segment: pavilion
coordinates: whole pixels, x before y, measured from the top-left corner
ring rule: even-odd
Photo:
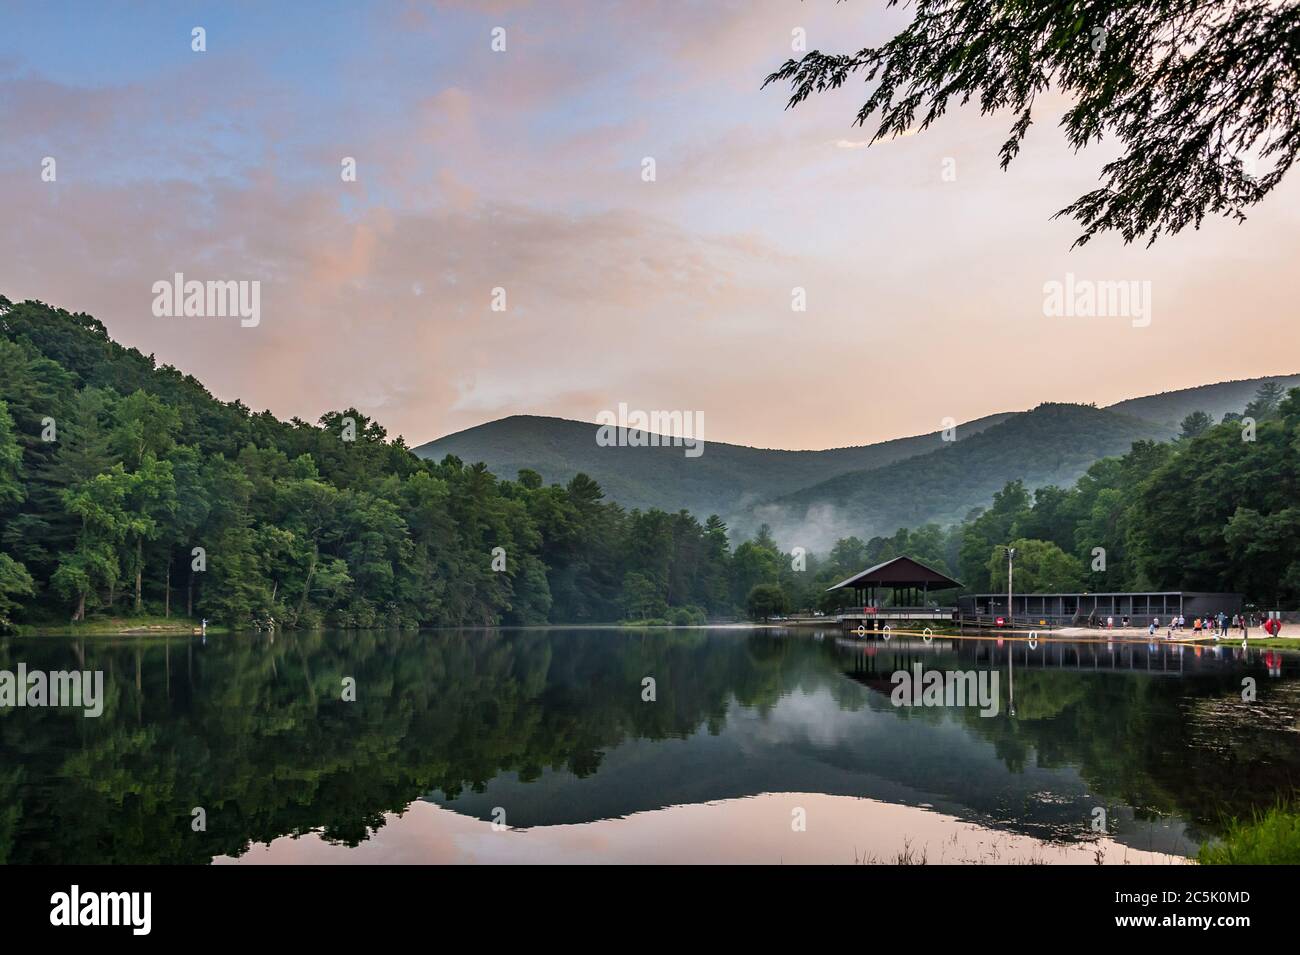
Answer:
[[[895,606],[924,608],[928,606],[928,594],[930,590],[950,590],[963,587],[961,583],[910,557],[900,556],[869,568],[827,589],[827,592],[852,589],[856,597],[856,604],[879,607],[880,590],[888,587]]]

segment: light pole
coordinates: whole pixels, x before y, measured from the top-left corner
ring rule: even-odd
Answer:
[[[1008,607],[1007,618],[1009,627],[1013,627],[1013,607],[1012,603],[1013,593],[1013,565],[1016,549],[1013,547],[1007,546],[1008,570]]]
[[[1014,689],[1014,641],[1009,641],[1007,645],[1008,655],[1008,673],[1009,697],[1008,712],[1011,717],[1015,718]],[[1013,565],[1016,549],[1008,545],[1007,549],[1008,567],[1008,612],[1007,617],[1008,629],[1014,629],[1012,610],[1013,584]]]

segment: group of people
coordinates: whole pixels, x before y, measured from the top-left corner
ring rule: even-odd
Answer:
[[[1235,630],[1240,630],[1243,637],[1248,635],[1248,622],[1244,614],[1233,614],[1230,619],[1227,614],[1221,611],[1216,615],[1209,615],[1194,618],[1191,627],[1193,634],[1212,633],[1217,637],[1228,635],[1229,627]],[[1169,629],[1171,636],[1174,631],[1182,631],[1189,627],[1184,615],[1179,615],[1170,621]],[[1159,627],[1159,620],[1155,619],[1152,632]]]
[[[1230,616],[1221,610],[1218,614],[1194,618],[1189,627],[1194,634],[1213,634],[1216,638],[1227,637],[1230,629],[1238,631],[1243,639],[1248,637],[1250,627],[1261,625],[1257,614],[1252,620],[1243,613],[1235,613]],[[1176,631],[1186,631],[1189,626],[1185,615],[1176,615],[1167,622],[1167,636],[1172,637]],[[1268,617],[1261,623],[1268,636],[1275,637],[1280,634],[1282,621],[1275,617]],[[1161,627],[1160,617],[1152,617],[1148,627],[1148,634],[1153,637]],[[1115,617],[1107,616],[1104,623],[1105,629],[1114,629]],[[1121,627],[1127,629],[1131,625],[1128,614],[1121,618]],[[1088,623],[1094,626],[1101,622],[1094,617],[1090,617]]]
[[[1247,638],[1252,624],[1245,613],[1235,613],[1230,617],[1222,610],[1216,615],[1208,615],[1194,618],[1190,627],[1194,634],[1213,634],[1216,638],[1227,637],[1230,629],[1238,631],[1243,639]],[[1167,636],[1173,636],[1174,632],[1186,630],[1188,626],[1185,616],[1179,615],[1169,620]],[[1270,636],[1277,636],[1281,628],[1281,621],[1273,616],[1264,621],[1263,627]],[[1160,627],[1160,618],[1154,617],[1148,628],[1148,635],[1154,635]],[[1258,626],[1258,619],[1253,622]]]

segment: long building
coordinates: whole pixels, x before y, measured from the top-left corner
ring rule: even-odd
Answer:
[[[1174,591],[1170,592],[1047,593],[1013,593],[1011,613],[1008,615],[1007,593],[965,595],[958,598],[959,617],[979,620],[1002,617],[1018,622],[1087,625],[1090,621],[1103,623],[1110,616],[1117,626],[1127,616],[1132,626],[1146,626],[1156,618],[1163,624],[1178,615],[1191,619],[1225,613],[1229,618],[1243,610],[1243,595],[1235,593],[1221,593]]]
[[[1145,627],[1157,618],[1162,625],[1179,615],[1192,619],[1225,613],[1229,618],[1243,610],[1242,594],[1180,591],[1076,593],[1014,593],[1012,611],[1008,613],[1006,592],[962,595],[953,600],[962,583],[910,557],[900,556],[869,568],[827,588],[827,593],[839,591],[851,596],[852,604],[837,611],[837,620],[849,628],[860,625],[873,630],[887,622],[950,621],[992,626],[1004,624],[1102,626],[1109,617],[1118,627],[1126,616],[1131,626]],[[941,605],[932,594],[946,597]]]

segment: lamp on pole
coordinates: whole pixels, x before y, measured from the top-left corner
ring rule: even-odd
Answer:
[[[1010,716],[1014,718],[1016,714],[1014,699],[1014,641],[1008,641],[1007,645],[1008,659],[1008,680],[1009,700],[1008,711]],[[1012,610],[1013,586],[1013,566],[1016,549],[1007,545],[1008,573],[1008,601],[1007,620],[1009,629],[1014,629]]]
[[[1012,603],[1013,593],[1013,565],[1016,549],[1013,547],[1006,547],[1008,563],[1008,602],[1007,619],[1009,627],[1013,627],[1013,607]]]

